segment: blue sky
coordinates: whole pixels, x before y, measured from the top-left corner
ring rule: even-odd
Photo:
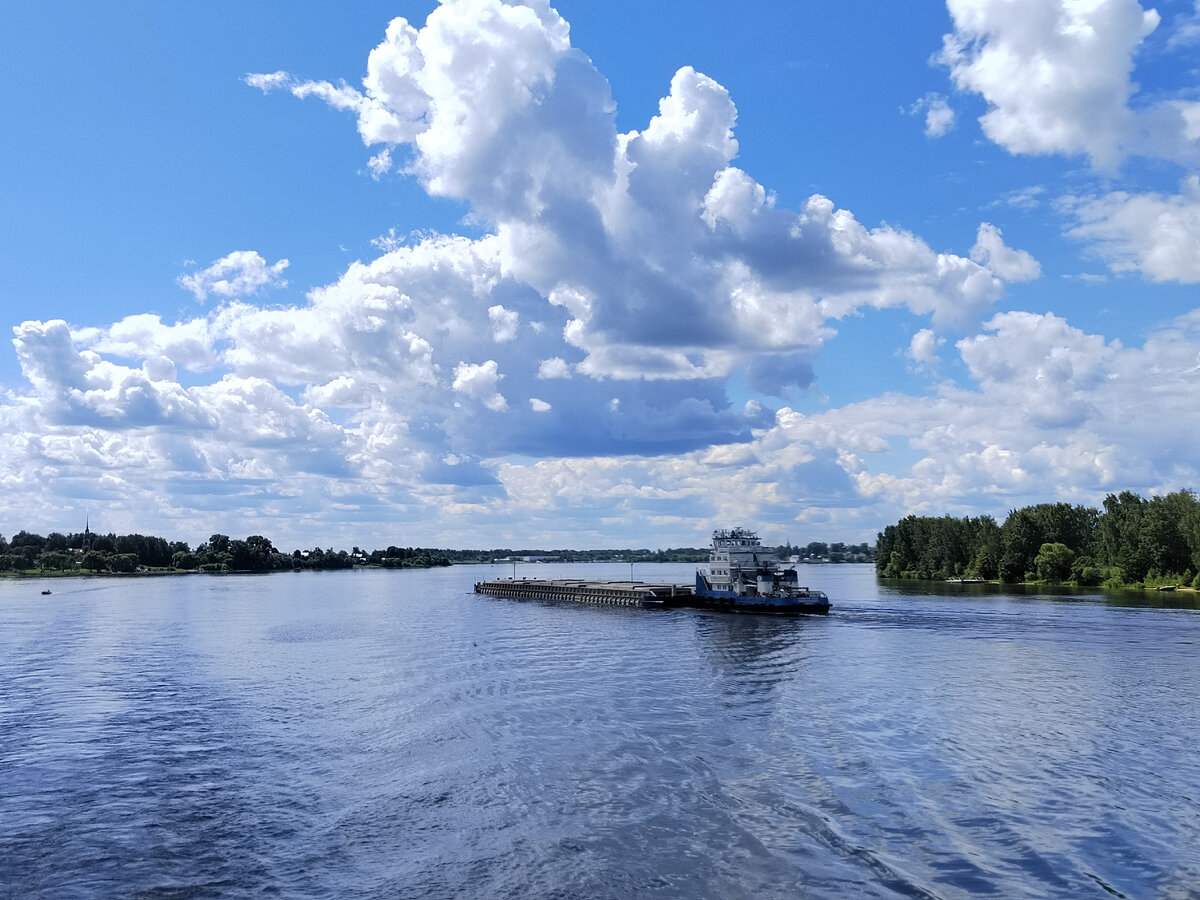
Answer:
[[[757,526],[767,539],[864,541],[904,514],[996,514],[1042,500],[1097,504],[1111,491],[1164,492],[1197,486],[1200,367],[1200,11],[1192,0],[949,0],[948,4],[720,3],[407,1],[391,3],[124,4],[117,18],[86,2],[6,8],[0,30],[0,68],[10,89],[0,100],[0,309],[14,340],[0,348],[1,530],[73,530],[85,514],[103,530],[148,532],[196,543],[213,532],[266,534],[279,545],[670,546],[703,544],[713,526]]]

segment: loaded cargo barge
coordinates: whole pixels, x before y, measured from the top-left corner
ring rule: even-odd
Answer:
[[[559,579],[554,580],[505,578],[475,583],[475,593],[515,599],[563,601],[604,605],[649,608],[662,608],[689,605],[693,597],[693,586],[684,584],[656,584],[632,581],[602,581]]]
[[[721,611],[781,615],[826,614],[831,606],[828,597],[821,591],[799,585],[796,568],[784,566],[763,548],[757,534],[747,529],[714,530],[707,572],[697,570],[694,584],[654,584],[631,581],[545,580],[541,579],[497,579],[475,583],[475,593],[499,597],[559,601],[646,608],[688,607]]]

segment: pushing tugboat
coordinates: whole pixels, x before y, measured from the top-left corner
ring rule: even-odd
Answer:
[[[697,570],[694,594],[694,606],[723,611],[786,614],[809,613],[823,614],[829,611],[831,604],[824,592],[799,585],[795,567],[784,568],[782,563],[765,552],[756,533],[746,529],[714,530],[707,574]]]

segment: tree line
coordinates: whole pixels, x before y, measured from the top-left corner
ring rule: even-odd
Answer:
[[[956,518],[909,516],[879,532],[875,564],[878,575],[890,578],[934,580],[965,578],[1019,582],[1071,583],[1082,586],[1189,585],[1200,588],[1200,501],[1191,490],[1146,498],[1129,491],[1108,495],[1101,509],[1063,503],[1046,503],[1012,510],[1001,525],[989,516]]]
[[[74,571],[121,574],[142,571],[259,572],[315,569],[322,570],[350,568],[358,564],[392,568],[428,567],[451,565],[445,552],[431,549],[392,546],[366,553],[356,547],[350,552],[328,548],[296,549],[289,553],[279,551],[268,538],[257,534],[238,540],[218,532],[192,550],[186,542],[169,542],[161,537],[138,534],[51,533],[45,536],[21,530],[8,541],[0,534],[0,571],[23,572],[36,570],[46,572]]]

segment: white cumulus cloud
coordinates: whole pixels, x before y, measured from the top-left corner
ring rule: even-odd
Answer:
[[[235,251],[196,272],[179,276],[178,283],[191,292],[198,301],[204,301],[212,294],[223,298],[246,297],[254,294],[264,287],[284,287],[288,283],[281,277],[289,265],[288,259],[282,259],[270,265],[257,251]]]
[[[1196,118],[1200,106],[1183,98],[1158,98],[1132,106],[1138,89],[1132,78],[1137,51],[1145,38],[1159,26],[1162,17],[1155,9],[1144,9],[1136,0],[947,0],[955,31],[945,36],[941,55],[958,89],[980,94],[990,106],[980,121],[986,136],[1015,154],[1086,154],[1098,168],[1113,169],[1131,154],[1194,162],[1200,160]]]
[[[538,370],[537,377],[542,379],[555,378],[568,378],[570,375],[570,367],[564,360],[558,357],[555,357],[541,361]]]
[[[909,346],[908,355],[918,367],[930,367],[937,363],[938,356],[938,350],[945,342],[945,338],[939,337],[930,329],[921,329],[913,335]]]
[[[563,334],[584,356],[577,370],[594,378],[703,380],[724,377],[763,355],[764,321],[772,320],[766,352],[779,358],[759,364],[761,389],[776,393],[811,382],[810,362],[833,331],[825,323],[863,308],[900,306],[933,318],[940,327],[969,325],[1003,294],[1000,281],[967,257],[934,252],[912,234],[887,227],[868,229],[824,197],[813,196],[800,212],[777,208],[766,188],[730,163],[737,153],[736,108],[724,86],[687,66],[679,69],[646,128],[618,135],[609,87],[585,56],[570,46],[568,25],[544,2],[515,7],[495,0],[464,0],[439,6],[421,29],[397,19],[370,57],[363,89],[270,76],[264,84],[357,110],[360,135],[367,144],[409,145],[412,169],[431,193],[467,201],[478,218],[494,225],[504,274],[570,313]],[[493,329],[494,340],[507,340],[508,323]],[[542,315],[522,315],[541,328]]]
[[[1041,266],[1027,251],[1011,249],[1004,244],[1000,229],[988,223],[982,223],[978,229],[976,242],[970,253],[972,259],[984,266],[1006,281],[1013,282],[1031,281],[1041,276]]]
[[[935,138],[943,136],[954,127],[956,120],[956,114],[945,96],[937,93],[928,93],[913,104],[909,111],[913,115],[923,115],[925,124],[924,131],[927,137]]]
[[[500,374],[495,360],[488,360],[482,364],[460,363],[455,368],[454,373],[453,390],[479,401],[490,410],[498,412],[507,409],[507,399],[495,389],[504,376]]]
[[[1117,192],[1091,197],[1067,198],[1065,205],[1078,222],[1069,232],[1071,236],[1088,242],[1115,273],[1139,272],[1152,281],[1191,284],[1200,282],[1200,176],[1192,175],[1182,181],[1179,193],[1172,195]]]
[[[496,305],[488,308],[488,313],[492,328],[492,339],[498,343],[504,343],[512,340],[516,337],[520,319],[520,314],[514,310],[507,309],[502,305]]]

